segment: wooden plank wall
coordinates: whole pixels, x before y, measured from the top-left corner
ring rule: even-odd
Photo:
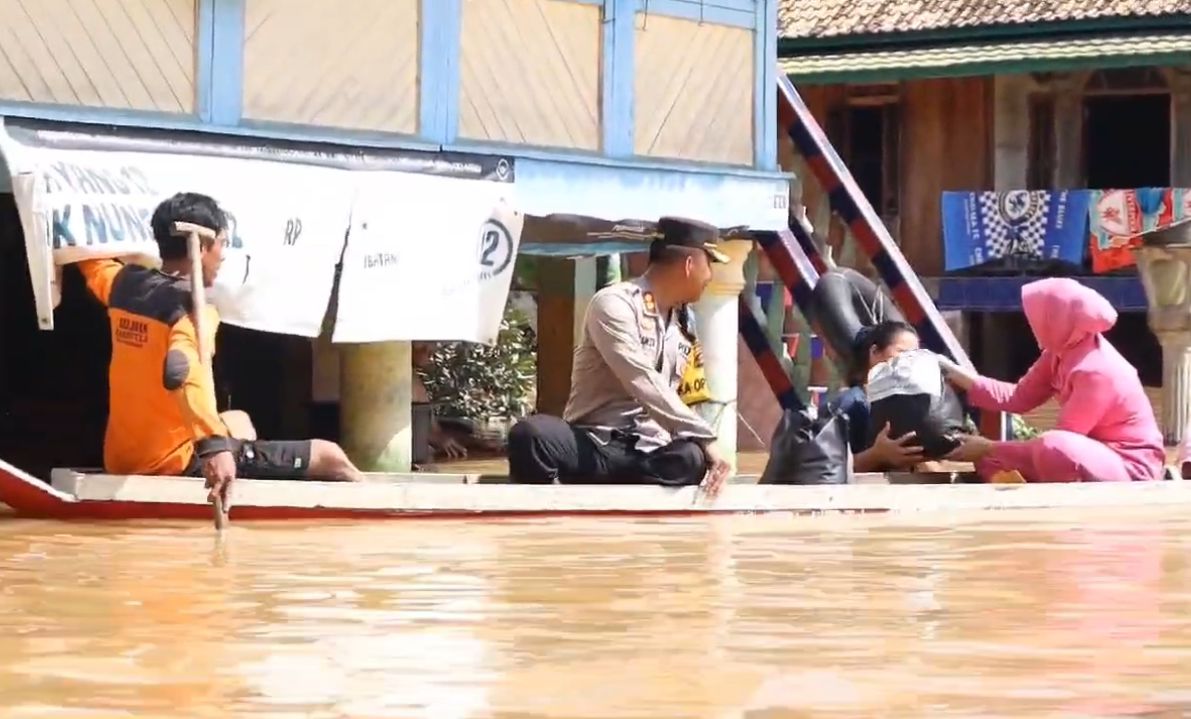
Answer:
[[[753,115],[746,110],[753,107],[754,79],[754,32],[748,29],[702,23],[685,19],[639,13],[636,20],[635,133],[636,152],[641,155],[741,165],[753,165],[754,143]]]
[[[936,276],[942,274],[944,264],[941,219],[941,196],[943,191],[993,189],[993,88],[991,78],[950,78],[903,82],[897,88],[901,116],[900,161],[900,225],[898,235],[903,253],[920,276]],[[836,111],[848,107],[849,88],[845,86],[812,86],[799,87],[800,93],[830,136],[836,141],[831,120]],[[833,220],[829,238],[837,260],[847,264],[857,261],[844,249],[842,228]],[[803,184],[803,202],[813,214],[823,193],[811,179]],[[781,144],[778,148],[783,168],[798,172],[798,162],[791,146]]]
[[[601,12],[597,5],[551,0],[470,0],[462,7],[460,137],[470,139],[588,150],[600,150]]]
[[[196,0],[1,0],[0,23],[8,33],[0,59],[0,98],[7,100],[180,113],[193,112],[195,105],[195,70]]]
[[[993,188],[992,117],[993,88],[991,78],[948,78],[903,83],[901,90],[902,103],[901,196],[901,249],[920,276],[941,276],[944,267],[941,219],[941,192],[948,190],[977,190]]]
[[[246,5],[244,63],[243,107],[245,118],[359,130],[415,133],[418,129],[418,0],[351,0],[350,4],[331,0],[248,0]]]

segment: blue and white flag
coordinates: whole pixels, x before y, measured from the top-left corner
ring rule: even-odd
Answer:
[[[1081,265],[1087,241],[1089,198],[1088,191],[1013,190],[1005,192],[943,192],[942,205],[946,271],[953,271],[983,264],[997,259],[1056,260]]]

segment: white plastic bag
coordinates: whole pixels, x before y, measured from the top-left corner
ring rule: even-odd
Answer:
[[[942,374],[938,356],[929,350],[921,349],[904,352],[875,366],[869,371],[866,389],[866,395],[871,403],[896,395],[920,395],[925,394],[938,398],[942,391]]]
[[[941,459],[956,448],[964,425],[964,412],[958,397],[944,380],[938,356],[928,350],[917,350],[903,353],[874,367],[869,373],[866,392],[870,405],[869,440],[875,441],[877,434],[888,424],[890,437],[896,438],[912,432],[915,436],[911,444],[922,447],[925,459]]]

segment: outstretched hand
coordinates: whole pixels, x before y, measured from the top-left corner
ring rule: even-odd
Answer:
[[[715,442],[711,442],[704,447],[707,463],[707,473],[700,487],[708,496],[713,497],[718,494],[731,471],[731,464],[726,460]]]
[[[946,456],[947,460],[962,462],[975,462],[985,457],[995,446],[995,442],[979,435],[965,435],[961,437],[959,446]]]
[[[936,354],[939,364],[941,370],[945,379],[955,387],[961,390],[969,390],[977,378],[976,374],[965,369],[945,355],[940,354]]]
[[[228,492],[232,483],[236,477],[236,463],[231,451],[221,451],[203,458],[202,463],[202,473],[206,480],[205,485],[209,490],[208,501],[214,503],[217,497],[222,501],[225,508],[228,503]]]
[[[916,439],[916,433],[910,432],[896,438],[890,438],[890,426],[887,422],[874,439],[873,447],[882,464],[899,469],[907,469],[925,460],[922,447],[912,442]]]
[[[459,460],[467,458],[468,455],[466,447],[453,437],[445,436],[433,443],[434,448],[444,455],[450,460]]]

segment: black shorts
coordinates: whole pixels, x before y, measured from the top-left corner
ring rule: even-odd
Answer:
[[[232,440],[235,445],[233,452],[236,464],[236,473],[238,478],[259,479],[304,479],[308,477],[312,446],[311,440],[291,441],[250,441]],[[195,454],[184,475],[199,477],[203,476],[201,459]]]

